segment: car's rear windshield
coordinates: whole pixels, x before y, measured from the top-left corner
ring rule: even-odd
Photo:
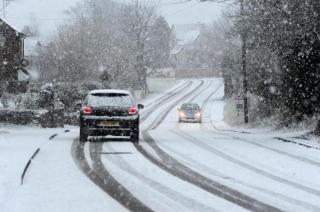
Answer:
[[[108,106],[115,107],[119,106],[120,107],[129,107],[133,105],[132,99],[130,95],[126,94],[116,93],[97,93],[93,94],[90,94],[87,99],[85,103],[93,107],[104,107]]]

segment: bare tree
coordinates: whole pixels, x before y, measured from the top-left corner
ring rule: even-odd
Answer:
[[[68,12],[70,19],[68,24],[61,26],[57,34],[50,44],[42,46],[40,57],[43,64],[42,73],[43,78],[49,79],[54,78],[64,81],[74,82],[90,80],[101,81],[108,79],[108,82],[114,84],[119,88],[140,89],[147,93],[148,89],[147,84],[147,68],[155,64],[151,64],[150,56],[159,54],[169,54],[169,48],[164,48],[159,52],[160,48],[153,46],[150,49],[150,40],[154,39],[158,39],[162,41],[169,42],[169,37],[166,33],[156,34],[160,37],[155,38],[154,31],[155,25],[159,22],[159,18],[156,13],[156,6],[151,3],[136,1],[130,4],[122,4],[110,0],[106,1],[102,0],[88,0],[84,3],[78,5]],[[165,57],[158,57],[158,63],[167,58]],[[162,26],[166,25],[165,20],[162,20]]]
[[[133,44],[132,49],[135,55],[135,59],[136,59],[134,67],[136,72],[138,76],[138,82],[145,95],[148,91],[147,78],[147,72],[146,49],[146,44],[150,34],[150,29],[157,19],[156,11],[156,7],[152,1],[147,1],[135,0],[134,3],[130,4],[125,7],[125,13],[128,14],[124,17],[128,28],[127,27],[126,33],[130,34],[133,40]]]

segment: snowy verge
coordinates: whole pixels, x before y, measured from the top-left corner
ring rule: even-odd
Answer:
[[[84,175],[81,172],[75,164],[70,153],[71,142],[78,136],[78,128],[72,127],[71,132],[65,134],[63,129],[43,129],[27,127],[4,127],[0,130],[7,133],[0,134],[0,166],[2,173],[0,176],[0,199],[1,211],[7,212],[24,211],[84,211],[126,211],[123,207],[101,190],[97,189],[95,185]],[[32,164],[26,176],[24,184],[20,186],[20,178],[23,168],[33,152],[37,147],[41,147],[41,150]],[[58,132],[62,132],[52,141],[48,141],[49,137]]]
[[[320,138],[316,136],[312,135],[312,133],[316,127],[318,121],[320,117],[319,116],[307,117],[301,122],[292,124],[287,127],[281,126],[281,114],[279,113],[269,117],[265,117],[263,108],[264,106],[262,102],[255,96],[250,95],[249,100],[249,125],[244,124],[244,116],[243,111],[238,111],[236,107],[236,101],[234,96],[228,99],[224,100],[224,105],[223,118],[226,127],[232,129],[232,128],[244,130],[257,129],[266,129],[274,131],[289,132],[295,132],[299,131],[304,134],[305,139],[306,137],[320,140]]]

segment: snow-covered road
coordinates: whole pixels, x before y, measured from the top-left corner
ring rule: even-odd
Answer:
[[[84,145],[78,142],[78,127],[71,127],[69,133],[64,133],[64,129],[44,129],[8,126],[0,128],[0,166],[2,173],[0,177],[0,209],[5,212],[18,211],[34,212],[39,211],[145,211],[243,211],[247,210],[258,211],[320,211],[320,152],[316,143],[311,144],[316,148],[311,148],[287,142],[282,142],[274,137],[294,139],[305,132],[273,131],[269,129],[246,129],[244,134],[242,129],[233,129],[223,121],[223,79],[182,80],[177,85],[165,92],[144,101],[146,106],[141,115],[141,140],[139,146],[125,140],[109,140],[105,142],[88,142]],[[184,102],[196,102],[203,106],[203,123],[178,123],[177,108]],[[37,147],[41,147],[41,151],[33,161],[25,177],[24,184],[20,186],[20,177],[25,164]],[[51,141],[47,140],[54,132],[59,134]]]

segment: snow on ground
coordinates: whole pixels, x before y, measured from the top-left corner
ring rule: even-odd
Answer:
[[[273,137],[293,138],[300,135],[304,132],[274,131],[267,129],[245,129],[247,133],[243,133],[243,129],[239,129],[228,126],[223,120],[223,111],[224,105],[222,79],[204,79],[204,85],[195,93],[196,98],[189,97],[183,101],[199,102],[200,106],[213,91],[217,91],[209,100],[203,111],[203,123],[177,123],[177,109],[180,103],[170,111],[164,121],[157,129],[150,132],[160,147],[184,164],[207,177],[244,193],[261,201],[287,211],[320,211],[320,184],[317,180],[320,176],[320,157],[319,150],[277,140]],[[1,211],[7,212],[24,211],[124,211],[124,207],[106,194],[87,178],[76,165],[71,155],[71,145],[74,139],[78,137],[78,127],[70,127],[72,132],[64,133],[64,129],[41,129],[34,127],[0,126],[0,135],[0,203]],[[139,199],[156,211],[238,211],[242,209],[237,206],[204,191],[163,171],[144,158],[130,142],[109,142],[104,145],[104,151],[127,152],[132,154],[102,155],[102,161],[109,172],[122,184]],[[177,102],[182,93],[153,111],[152,115],[141,125],[141,129],[145,129],[174,102]],[[25,164],[37,147],[41,147],[40,153],[32,163],[26,175],[24,184],[20,186],[20,177]],[[200,85],[200,80],[193,80],[192,87],[183,90],[184,95]],[[154,96],[150,99],[143,101],[146,105],[154,102],[161,96]],[[155,154],[146,142],[141,141],[141,145],[147,150]],[[172,91],[184,83],[181,81],[165,93]],[[56,132],[60,134],[50,142],[48,138]],[[85,154],[89,156],[89,149],[85,147]],[[298,141],[303,139],[292,138]]]
[[[314,180],[320,177],[320,172],[318,168],[320,163],[319,152],[320,151],[277,141],[272,137],[277,136],[301,135],[304,132],[292,133],[257,129],[251,129],[249,134],[244,134],[239,131],[227,125],[223,120],[223,113],[224,103],[222,99],[223,95],[223,87],[221,87],[208,103],[203,114],[203,124],[185,123],[177,124],[177,119],[176,108],[171,111],[165,122],[161,125],[159,129],[152,131],[152,136],[157,139],[158,144],[166,151],[191,168],[209,177],[239,190],[260,200],[285,210],[294,211],[317,211],[320,209],[319,198],[320,184]],[[200,102],[204,100],[204,95],[199,95],[194,101]],[[193,136],[196,140],[189,140]],[[207,95],[210,92],[208,88]]]
[[[77,127],[66,127],[66,129],[71,129],[71,133],[64,133],[64,129],[43,129],[36,127],[31,127],[8,125],[2,125],[0,128],[0,168],[2,173],[0,176],[0,205],[1,211],[7,212],[33,211],[117,211],[121,211],[125,210],[121,205],[102,191],[84,175],[74,163],[71,153],[71,144],[74,139],[78,137],[79,132]],[[38,147],[41,147],[41,151],[33,161],[25,177],[24,184],[20,186],[21,174],[27,162],[31,156]],[[152,103],[157,99],[161,97],[161,95],[153,95],[153,97],[144,101],[147,104]],[[169,92],[182,85],[184,81],[180,81],[166,92]],[[49,137],[56,133],[60,134],[50,142]],[[89,149],[85,148],[86,156]],[[90,157],[88,159],[90,163]]]
[[[78,136],[78,129],[73,127],[70,133],[64,134],[62,129],[43,129],[24,127],[1,127],[1,131],[9,132],[5,134],[0,134],[0,165],[2,172],[0,176],[0,201],[1,211],[8,212],[33,211],[31,212],[42,211],[81,211],[85,212],[90,211],[125,211],[125,209],[114,200],[99,189],[80,171],[74,162],[70,152],[72,140]],[[23,169],[26,163],[34,151],[38,146],[42,147],[40,153],[32,163],[26,175],[23,185],[20,185],[20,178]],[[52,141],[48,143],[48,137],[57,132],[61,133]]]
[[[177,80],[171,79],[166,81],[164,78],[148,78],[148,84],[150,92],[151,92],[149,96],[145,99],[141,101],[142,105],[143,103],[145,107],[147,107],[157,102],[157,100],[161,98],[162,96],[174,91],[184,84],[186,82],[183,80]],[[159,96],[159,93],[161,93],[161,96]]]
[[[105,165],[111,173],[119,182],[130,190],[136,197],[140,199],[155,211],[219,211],[227,208],[231,211],[243,211],[244,209],[227,201],[212,195],[211,194],[175,177],[160,169],[149,161],[145,160],[141,154],[135,149],[131,143],[125,142],[118,143],[110,142],[105,145],[105,152],[119,152],[123,151],[132,153],[130,154],[116,155],[104,155],[102,158]]]

